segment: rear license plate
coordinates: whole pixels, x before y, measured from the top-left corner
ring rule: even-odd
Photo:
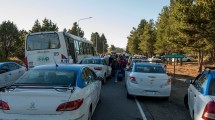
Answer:
[[[149,95],[155,95],[157,93],[154,91],[147,91],[146,93]]]

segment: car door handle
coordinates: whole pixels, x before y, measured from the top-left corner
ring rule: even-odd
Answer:
[[[10,72],[9,75],[12,75]]]

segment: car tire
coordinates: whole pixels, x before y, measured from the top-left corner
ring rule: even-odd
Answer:
[[[125,96],[129,99],[132,99],[133,96],[131,95],[127,92],[127,96]]]
[[[187,62],[191,62],[191,60],[189,59],[187,59]]]
[[[168,101],[169,97],[165,97],[161,99],[164,101]]]
[[[184,104],[187,110],[188,108],[189,110],[188,101],[188,95],[187,93],[184,97]]]
[[[91,120],[92,118],[92,112],[91,107],[90,107],[88,115],[88,120]]]
[[[102,82],[102,84],[103,86],[106,82],[106,78],[107,80],[106,75],[105,73],[104,78]]]

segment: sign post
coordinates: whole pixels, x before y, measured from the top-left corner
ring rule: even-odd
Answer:
[[[182,54],[167,54],[166,53],[165,58],[184,58],[186,56]],[[173,77],[175,81],[175,61],[177,60],[174,60],[174,74]]]

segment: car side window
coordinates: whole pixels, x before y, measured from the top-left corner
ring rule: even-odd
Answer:
[[[19,66],[13,63],[10,63],[9,65],[11,70],[13,70],[11,71],[15,70],[19,69]]]
[[[195,81],[195,85],[194,85],[196,88],[197,89],[200,91],[201,88],[205,88],[206,86],[207,75],[205,74],[203,74],[199,79]]]
[[[104,65],[108,65],[106,61],[107,60],[102,60],[103,64]]]
[[[87,79],[87,72],[85,67],[82,72],[82,78],[85,82]]]
[[[94,75],[92,70],[88,68],[87,69],[88,76],[87,81],[89,83],[91,83],[95,81],[95,75]]]
[[[0,74],[3,73],[9,72],[10,70],[9,71],[9,66],[7,65],[3,65],[0,70]]]

